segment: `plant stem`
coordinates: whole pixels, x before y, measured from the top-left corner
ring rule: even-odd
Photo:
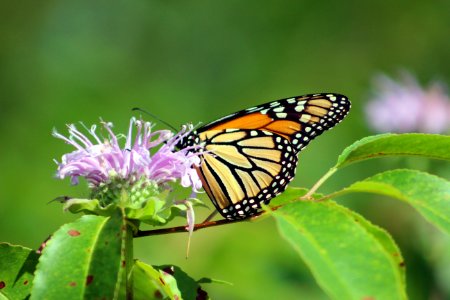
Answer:
[[[211,227],[218,226],[235,223],[246,221],[252,221],[261,216],[266,211],[261,211],[249,218],[243,219],[231,220],[223,219],[215,221],[208,221],[204,222],[194,225],[193,231],[195,231],[206,228]],[[161,229],[149,230],[140,230],[133,236],[137,238],[142,237],[156,235],[168,234],[182,232],[187,232],[186,226],[176,226],[178,227],[165,228]]]
[[[126,224],[126,230],[124,248],[125,254],[124,252],[125,259],[124,264],[125,262],[125,271],[124,278],[126,281],[126,300],[133,300],[133,280],[132,271],[134,263],[133,246],[133,229],[131,224]]]
[[[319,179],[308,192],[308,193],[301,197],[302,201],[303,200],[311,199],[312,196],[322,184],[338,170],[336,167],[333,167]]]

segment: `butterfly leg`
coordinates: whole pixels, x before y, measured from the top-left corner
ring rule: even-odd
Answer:
[[[202,224],[208,222],[212,220],[210,219],[212,219],[217,215],[218,211],[217,210],[213,210],[215,211],[209,215],[202,223]]]

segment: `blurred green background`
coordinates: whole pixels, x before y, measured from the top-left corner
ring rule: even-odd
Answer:
[[[369,97],[372,77],[381,72],[394,75],[401,69],[411,70],[423,84],[437,78],[450,83],[450,1],[310,1],[197,1],[2,1],[0,8],[0,135],[1,141],[0,172],[0,240],[35,248],[62,224],[78,217],[62,211],[59,203],[46,204],[59,195],[87,196],[86,186],[71,187],[67,181],[54,180],[56,166],[53,161],[72,149],[50,135],[53,128],[65,133],[65,124],[80,121],[90,125],[101,118],[115,123],[116,131],[125,131],[134,106],[142,107],[177,127],[188,122],[210,121],[232,112],[268,101],[301,94],[320,92],[338,92],[347,95],[354,103],[349,117],[335,129],[312,143],[301,155],[297,176],[291,186],[309,187],[332,165],[343,148],[358,139],[373,133],[368,126],[363,111]],[[195,278],[210,277],[232,282],[233,286],[213,284],[204,288],[216,299],[326,299],[297,254],[278,235],[273,221],[265,219],[258,222],[223,226],[200,231],[194,234],[189,260],[185,258],[187,234],[143,238],[136,241],[136,257],[152,264],[177,264]],[[426,224],[411,208],[394,200],[361,194],[356,197],[344,197],[338,201],[360,212],[367,218],[391,232],[405,255],[408,276],[408,290],[411,299],[450,299],[450,259],[448,238]],[[435,169],[437,173],[448,174],[435,162],[417,159],[385,159],[358,164],[342,170],[321,188],[324,193],[389,168],[413,166],[420,169]],[[199,219],[210,212],[202,210]]]

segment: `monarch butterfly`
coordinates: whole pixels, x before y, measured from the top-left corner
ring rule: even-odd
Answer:
[[[350,108],[351,104],[346,96],[332,93],[322,93],[293,97],[270,102],[234,113],[207,124],[192,132],[179,143],[178,147],[182,148],[199,144],[205,150],[201,156],[201,163],[196,169],[205,190],[215,207],[224,218],[232,220],[246,218],[256,213],[261,207],[261,203],[268,204],[271,199],[284,191],[295,175],[298,160],[297,155],[314,138],[343,120]]]

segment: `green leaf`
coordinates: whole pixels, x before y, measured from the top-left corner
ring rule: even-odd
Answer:
[[[181,294],[177,286],[176,280],[173,276],[166,272],[159,270],[152,266],[137,260],[136,259],[133,270],[133,281],[134,297],[136,300],[153,299],[182,299]]]
[[[151,266],[139,261],[135,261],[135,265],[133,270],[134,284],[134,299],[209,299],[208,295],[201,287],[198,281],[195,280],[179,268],[180,267],[170,265],[158,266]],[[202,278],[201,282],[218,282],[210,279]]]
[[[287,204],[272,213],[276,220],[281,234],[297,251],[309,267],[318,283],[329,296],[334,299],[406,299],[405,284],[404,263],[399,249],[386,231],[372,224],[359,215],[331,201],[321,202],[300,201]]]
[[[101,205],[98,199],[82,199],[75,198],[65,201],[64,210],[70,211],[72,213],[77,214],[75,213],[93,214],[103,216],[109,216],[113,214],[117,209],[117,205],[114,203],[104,206]]]
[[[177,216],[183,215],[187,208],[187,207],[183,202],[168,201],[166,193],[162,193],[157,197],[149,197],[142,205],[142,207],[129,206],[125,206],[124,209],[127,219],[140,221],[147,224],[155,226],[167,224],[170,221]],[[117,203],[112,203],[104,207],[98,199],[79,199],[75,198],[65,201],[64,208],[72,213],[78,213],[93,214],[103,216],[109,216],[115,213],[118,208]],[[194,198],[190,198],[185,201],[189,201],[193,206],[201,206],[208,207],[201,201]]]
[[[25,299],[29,296],[33,279],[33,274],[37,265],[39,256],[34,250],[20,246],[8,244],[9,243],[0,243],[0,299]]]
[[[198,282],[191,277],[180,268],[176,266],[170,265],[164,265],[162,266],[157,266],[161,273],[162,272],[169,274],[175,278],[178,287],[182,295],[183,299],[208,299],[207,294],[201,287]]]
[[[355,192],[366,192],[389,196],[406,202],[413,206],[426,220],[448,234],[450,234],[450,182],[442,178],[423,172],[405,169],[398,169],[377,174],[377,175],[355,183],[346,188],[331,195],[333,197],[344,194]]]
[[[44,249],[39,261],[32,290],[31,299],[115,299],[124,298],[124,287],[126,276],[126,260],[129,256],[125,247],[128,242],[130,233],[121,212],[117,211],[115,215],[108,217],[86,215],[71,223],[63,225],[52,237]]]
[[[415,156],[421,156],[438,159],[450,160],[450,136],[430,134],[409,133],[407,134],[383,134],[364,138],[356,142],[345,149],[339,157],[335,168],[341,168],[355,162],[378,157],[406,155]]]
[[[290,187],[289,185],[286,190],[281,194],[271,200],[268,206],[272,208],[294,202],[294,201],[298,201],[300,197],[304,196],[308,191],[308,189],[304,188]],[[317,193],[312,196],[312,198],[317,199],[323,197],[323,195],[321,194],[317,194]]]

